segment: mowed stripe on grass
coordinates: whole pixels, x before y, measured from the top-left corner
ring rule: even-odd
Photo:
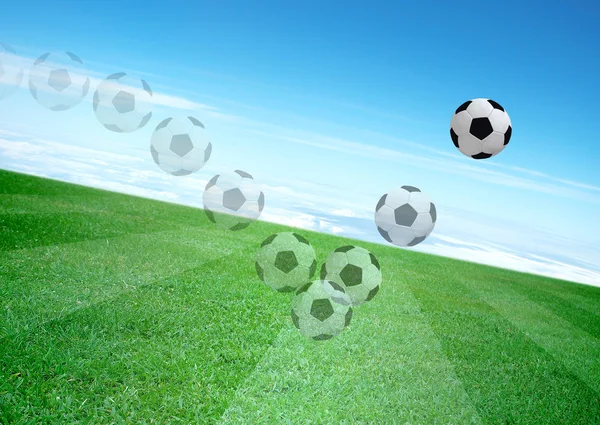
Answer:
[[[512,280],[526,287],[531,276],[511,271],[491,268],[448,259],[439,258],[429,264],[423,263],[429,281],[409,280],[409,286],[419,301],[427,319],[440,339],[447,356],[454,364],[457,373],[484,421],[490,424],[584,424],[600,423],[600,397],[588,384],[589,380],[574,373],[568,368],[574,364],[594,364],[598,355],[587,349],[577,353],[566,346],[572,340],[577,345],[591,347],[595,345],[595,339],[510,288],[505,282]],[[549,346],[550,341],[557,341],[557,337],[566,338],[566,343]],[[576,284],[564,282],[565,287]]]
[[[277,341],[239,390],[221,419],[219,424],[388,424],[479,424],[483,423],[442,348],[420,310],[418,303],[405,285],[406,271],[399,259],[404,258],[402,251],[396,251],[396,258],[386,249],[377,250],[369,246],[379,256],[385,280],[380,291],[372,301],[355,309],[351,325],[344,333],[332,340],[321,342],[309,341],[292,326],[288,306],[286,324]]]

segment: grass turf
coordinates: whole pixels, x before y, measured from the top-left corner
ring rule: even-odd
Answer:
[[[335,247],[353,243],[371,250],[379,259],[385,277],[382,289],[373,301],[357,308],[350,328],[329,342],[308,341],[294,329],[288,312],[292,295],[276,294],[257,279],[252,256],[262,240],[274,232],[291,230],[284,226],[258,222],[241,232],[221,232],[197,209],[76,186],[0,170],[0,424],[499,424],[600,424],[600,289],[301,230],[314,246],[321,263]]]

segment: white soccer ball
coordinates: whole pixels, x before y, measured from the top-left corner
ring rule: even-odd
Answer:
[[[220,227],[232,230],[240,230],[246,228],[254,221],[258,219],[264,207],[265,197],[259,186],[250,174],[244,171],[237,170],[232,173],[221,174],[213,177],[207,184],[203,195],[204,209],[209,219]]]
[[[512,134],[512,124],[509,116],[501,105],[490,99],[479,98],[463,103],[456,111],[452,118],[450,128],[451,139],[460,152],[474,159],[486,159],[496,155],[502,151],[509,142]]]
[[[34,63],[29,74],[29,89],[32,96],[41,106],[53,111],[66,111],[79,104],[88,93],[90,85],[90,80],[85,71],[82,60],[72,52],[43,53]]]
[[[16,92],[20,86],[22,82],[24,72],[16,52],[12,47],[4,43],[0,43],[0,100],[7,98]]]
[[[428,196],[415,187],[411,186],[403,186],[394,189],[381,197],[375,208],[375,223],[380,234],[388,242],[401,247],[412,247],[424,241],[433,231],[437,218],[435,205],[431,202]]]
[[[349,245],[340,247],[331,252],[322,266],[320,277],[323,280],[332,281],[342,286],[349,297],[353,306],[357,306],[365,303],[373,299],[378,292],[382,281],[382,274],[379,262],[375,256],[369,251],[361,247]]]
[[[312,246],[307,239],[295,232],[280,232],[270,236],[263,241],[256,255],[255,268],[260,279],[268,286],[277,292],[289,292],[294,291],[311,280],[315,273],[317,267],[316,254]]]
[[[167,118],[157,125],[151,137],[150,151],[155,163],[164,171],[175,176],[183,176],[191,174],[201,169],[209,159],[212,151],[212,145],[206,133],[204,125],[196,118],[189,116],[177,118]]]
[[[342,303],[338,302],[333,298],[343,297],[344,288],[336,283],[325,280],[317,280],[306,284],[298,290],[292,302],[291,315],[295,327],[306,337],[317,341],[328,340],[342,333],[350,324],[353,313],[349,298]]]
[[[133,132],[145,126],[152,117],[152,98],[153,94],[151,89],[145,80],[134,78],[123,72],[113,74],[109,76],[99,84],[94,94],[93,103],[93,109],[98,120],[106,129],[116,132],[123,133]]]

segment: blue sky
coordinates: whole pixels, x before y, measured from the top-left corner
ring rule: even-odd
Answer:
[[[51,2],[15,4],[3,23],[2,41],[15,47],[26,65],[46,51],[70,50],[78,54],[96,80],[122,70],[144,77],[163,100],[155,105],[154,118],[144,129],[129,135],[112,134],[98,125],[89,106],[90,96],[75,109],[55,114],[36,105],[25,88],[0,102],[0,129],[4,131],[0,167],[19,170],[186,203],[201,203],[201,182],[224,169],[244,168],[264,184],[268,205],[262,218],[381,242],[372,222],[372,211],[379,196],[398,185],[411,184],[428,193],[442,213],[433,235],[415,249],[600,285],[600,232],[597,220],[600,204],[598,82],[600,29],[595,28],[600,8],[581,2],[422,2],[260,1],[182,2]],[[205,123],[215,143],[212,157],[205,170],[175,183],[154,166],[147,147],[153,127],[165,116],[191,112]],[[489,97],[501,103],[511,116],[514,130],[510,145],[497,157],[478,162],[462,156],[451,143],[448,133],[450,119],[458,104],[475,97]],[[103,154],[107,165],[95,164]]]

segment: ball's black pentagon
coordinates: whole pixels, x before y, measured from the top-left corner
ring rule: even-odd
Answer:
[[[168,118],[162,121],[156,126],[155,131],[157,131],[168,126],[168,124],[174,119],[171,117]]]
[[[174,153],[180,157],[182,157],[186,155],[194,149],[194,145],[189,134],[178,134],[171,137],[170,150]]]
[[[297,289],[296,294],[300,294],[306,292],[310,288],[313,283],[314,282],[307,282],[299,288]]]
[[[71,108],[71,106],[70,105],[62,104],[60,105],[56,105],[49,108],[50,110],[55,111],[65,111]]]
[[[331,299],[317,299],[312,301],[310,313],[313,317],[322,322],[326,320],[334,314],[334,310]]]
[[[466,110],[468,107],[472,102],[471,100],[465,102],[456,109],[455,114],[457,114],[462,111]]]
[[[198,119],[194,118],[196,117],[188,116],[188,120],[195,126],[202,127],[200,128],[205,128],[202,122],[201,123]]]
[[[450,133],[451,139],[456,148],[459,148],[459,138],[452,128],[450,128]]]
[[[488,117],[483,117],[479,118],[474,118],[471,123],[470,130],[469,129],[470,134],[477,138],[477,139],[482,140],[489,136],[493,132],[493,128],[491,123]]]
[[[42,55],[34,62],[34,65],[38,65],[44,62],[50,55],[50,53],[46,53]]]
[[[122,114],[134,111],[135,109],[135,96],[128,92],[123,91],[119,91],[115,96],[112,101],[112,103],[116,111]]]
[[[321,268],[320,275],[321,280],[325,280],[327,275],[327,273],[326,264],[324,263]]]
[[[210,179],[207,183],[205,190],[209,190],[211,187],[215,186],[219,177],[219,175],[216,175]]]
[[[265,197],[263,192],[261,192],[259,196],[258,203],[259,211],[262,211],[264,207],[265,201]]]
[[[286,287],[282,287],[276,290],[279,292],[282,293],[292,292],[296,290],[296,288],[291,286],[284,286]]]
[[[487,159],[493,156],[493,155],[488,153],[482,152],[479,153],[471,156],[473,159],[481,160],[479,159]]]
[[[340,285],[337,283],[333,281],[328,280],[327,282],[329,283],[329,284],[333,289],[341,292],[344,293],[346,292],[344,288]]]
[[[418,215],[418,213],[412,206],[408,204],[404,204],[394,210],[395,220],[396,224],[409,227],[413,224]]]
[[[291,313],[292,320],[294,324],[297,329],[300,329],[300,319],[298,315],[296,314],[294,310],[292,310]]]
[[[308,245],[310,245],[309,241],[307,239],[300,235],[294,232],[292,234],[296,240],[297,240],[301,243]]]
[[[353,264],[348,264],[340,271],[339,276],[345,286],[348,287],[359,285],[362,283],[362,279],[363,269]]]
[[[65,52],[69,57],[72,60],[81,64],[83,64],[83,62],[78,56],[71,52]]]
[[[92,101],[93,109],[96,113],[100,103],[100,99],[98,91],[96,91],[93,96],[93,103]]]
[[[378,286],[372,289],[367,296],[365,300],[367,302],[373,299],[378,292],[380,288],[379,284]]]
[[[286,274],[290,272],[296,268],[299,264],[299,263],[295,254],[293,251],[281,251],[277,253],[274,264],[276,268]]]
[[[429,213],[431,217],[433,223],[435,223],[437,219],[437,211],[435,205],[432,203],[430,203],[430,209]]]
[[[372,264],[379,270],[381,270],[380,265],[376,257],[371,253],[369,253],[369,256]]]
[[[313,340],[318,341],[323,341],[328,340],[333,338],[333,335],[327,334],[321,334],[312,338]]]
[[[383,205],[384,207],[387,198],[387,194],[384,194],[379,200],[376,206],[376,211],[378,211]]]
[[[211,222],[216,223],[216,220],[213,211],[210,210],[206,208],[204,210],[207,216]]]
[[[106,76],[106,80],[117,80],[127,75],[125,72],[118,72],[120,73],[116,73],[109,75],[107,78]]]
[[[488,98],[488,103],[495,109],[501,110],[501,111],[505,112],[504,108],[498,103],[493,100],[489,99]]]
[[[178,170],[171,173],[172,175],[177,176],[183,176],[187,175],[192,174],[192,171],[183,169]]]
[[[349,245],[347,246],[338,247],[334,252],[345,253],[355,248],[354,246]]]
[[[316,271],[317,266],[317,262],[316,259],[314,259],[309,269],[309,278],[312,278],[314,275]]]
[[[275,234],[273,234],[268,237],[261,243],[260,247],[263,247],[273,242],[273,240],[279,235]]]
[[[350,323],[353,315],[353,309],[351,308],[349,308],[345,315],[345,325],[346,327],[349,326]]]
[[[392,243],[392,240],[388,232],[382,229],[381,227],[377,226],[377,229],[380,234],[387,242]]]
[[[140,80],[142,84],[143,89],[148,93],[148,94],[153,95],[152,91],[150,87],[146,81],[142,79],[143,80]]]
[[[71,85],[72,81],[69,73],[67,69],[54,69],[49,73],[47,85],[52,88],[58,92],[62,92]]]
[[[508,125],[510,126],[507,129],[507,130],[504,135],[504,146],[505,146],[509,143],[512,133],[512,126]]]
[[[235,231],[242,230],[246,228],[250,225],[250,222],[242,222],[230,227],[230,230]]]
[[[224,207],[233,211],[237,211],[243,206],[246,201],[245,196],[239,188],[234,188],[229,190],[228,190],[223,193],[223,205]]]
[[[152,157],[156,164],[157,163],[158,165],[159,161],[159,154],[157,150],[155,149],[153,145],[151,145],[150,148]]]
[[[142,128],[143,127],[148,123],[152,116],[152,112],[149,112],[143,117],[138,126],[138,128]]]
[[[204,158],[204,162],[207,162],[210,158],[212,151],[212,144],[209,142],[204,152],[205,153]]]
[[[246,178],[253,179],[252,175],[244,171],[240,170],[235,170],[234,172],[240,176],[244,178]]]
[[[413,186],[405,185],[406,186],[402,186],[401,188],[411,193],[414,192],[421,192],[420,189],[417,188]]]
[[[256,261],[255,264],[256,271],[259,278],[263,281],[264,281],[264,271],[262,267],[259,263],[260,262]]]
[[[416,237],[410,242],[406,245],[411,247],[416,245],[420,243],[426,239],[426,236],[421,236],[423,237]]]

